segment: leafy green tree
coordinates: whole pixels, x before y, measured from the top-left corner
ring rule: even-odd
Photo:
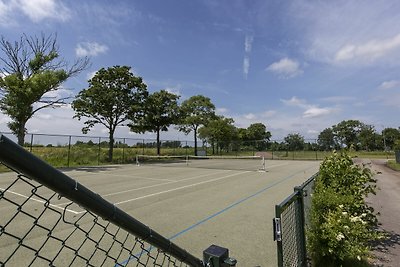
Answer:
[[[26,123],[39,111],[45,108],[56,107],[66,103],[64,101],[70,97],[52,96],[46,93],[57,91],[63,83],[70,77],[79,73],[87,67],[89,63],[88,58],[82,58],[74,62],[72,66],[68,66],[67,62],[60,58],[56,35],[50,35],[46,37],[43,33],[41,36],[31,36],[23,35],[19,41],[9,42],[2,36],[0,42],[0,48],[2,52],[0,60],[3,64],[0,68],[0,110],[9,116],[12,120],[7,124],[11,131],[17,136],[18,144],[23,145],[26,132]]]
[[[297,133],[292,133],[294,134],[288,134],[284,139],[284,140],[287,145],[288,150],[293,151],[299,150],[303,150],[305,144],[304,137]]]
[[[147,87],[143,82],[141,77],[134,76],[130,71],[130,67],[126,66],[116,66],[106,69],[102,68],[95,74],[93,78],[89,80],[89,87],[80,92],[72,103],[72,107],[75,112],[74,118],[82,119],[84,117],[89,119],[83,123],[86,125],[81,131],[85,134],[93,127],[97,124],[103,125],[108,129],[109,137],[109,146],[108,159],[112,162],[114,142],[114,133],[117,127],[123,124],[128,118],[134,120],[135,116],[143,112],[144,101],[148,94]]]
[[[260,151],[266,149],[267,145],[267,141],[269,141],[271,136],[271,133],[267,130],[265,125],[261,123],[254,123],[249,126],[246,130],[246,136],[247,140],[256,142],[255,143],[255,145],[256,149]]]
[[[233,140],[237,139],[237,128],[233,125],[234,121],[232,118],[226,118],[222,116],[219,116],[209,122],[206,126],[199,128],[198,132],[201,139],[208,141],[211,145],[213,149],[213,155],[215,152],[215,147],[217,147],[217,153],[219,149],[229,149],[229,145]]]
[[[179,117],[179,113],[177,100],[179,99],[179,96],[172,93],[170,93],[165,90],[162,90],[149,95],[145,102],[145,107],[143,115],[141,118],[129,125],[132,131],[137,132],[143,133],[148,131],[157,133],[157,155],[160,155],[160,131],[168,131],[168,127],[173,124],[177,124]]]
[[[395,128],[386,128],[382,131],[382,135],[384,142],[385,149],[393,150],[394,148],[395,142],[398,140],[400,140],[400,130]]]
[[[318,136],[318,141],[317,139],[318,144],[322,150],[330,150],[336,147],[335,141],[334,138],[334,134],[332,128],[325,128]]]
[[[181,107],[181,117],[180,124],[178,129],[186,134],[188,134],[193,131],[194,133],[194,147],[195,155],[197,155],[197,136],[199,127],[205,125],[213,119],[215,118],[215,107],[209,98],[202,95],[196,95],[182,102]]]
[[[332,126],[333,134],[334,132],[335,139],[341,146],[345,146],[349,149],[352,145],[353,146],[358,149],[359,143],[359,135],[362,129],[365,125],[365,124],[357,120],[344,120],[336,125]]]
[[[374,126],[370,125],[363,125],[359,133],[359,140],[361,148],[365,149],[366,150],[372,150],[376,149],[377,145],[376,147],[377,134],[375,130]]]

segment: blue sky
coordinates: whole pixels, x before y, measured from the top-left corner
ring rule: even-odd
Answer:
[[[89,69],[65,83],[57,94],[76,94],[82,89],[87,88],[87,81],[97,69],[118,65],[130,65],[136,75],[142,76],[151,92],[165,89],[181,95],[180,101],[197,94],[208,96],[216,106],[219,114],[233,118],[237,127],[246,127],[255,122],[263,122],[272,134],[272,139],[281,139],[290,133],[300,133],[306,138],[316,138],[319,132],[343,120],[356,119],[375,126],[379,132],[384,127],[399,127],[400,95],[400,1],[285,1],[233,0],[109,1],[7,0],[0,0],[0,33],[8,40],[18,40],[21,34],[57,33],[62,57],[71,62],[81,56],[90,56],[92,65]],[[82,122],[72,119],[73,113],[69,105],[61,108],[43,110],[27,123],[28,132],[75,134],[81,134]],[[162,135],[162,139],[192,140],[172,129]],[[140,137],[122,126],[116,134],[122,137]],[[0,113],[0,131],[8,131],[6,124],[8,118]],[[106,131],[99,126],[88,134],[106,136]]]

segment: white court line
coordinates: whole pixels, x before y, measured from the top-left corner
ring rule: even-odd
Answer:
[[[172,189],[159,192],[143,196],[127,200],[115,203],[113,204],[116,205],[117,205],[142,199],[149,197],[158,195],[166,193],[171,192],[182,189],[192,187],[203,184],[216,181],[230,177],[247,173],[252,172],[250,171],[244,171],[246,172],[237,173],[209,180],[197,183],[179,187],[177,188]]]
[[[26,196],[10,190],[6,190],[2,188],[0,188],[3,192],[6,192],[17,195],[18,196],[28,199],[41,203],[45,204],[47,202],[39,199],[38,199]],[[65,210],[74,214],[79,214],[83,212],[78,212],[70,209],[66,209],[62,207],[59,207],[59,205],[51,204],[49,202],[49,206],[59,209],[64,211]],[[70,203],[72,202],[67,202]]]
[[[168,184],[176,183],[189,180],[194,179],[205,177],[211,175],[215,175],[215,173],[210,173],[212,174],[205,174],[188,178],[176,181],[177,180],[170,180],[170,182],[163,183],[154,185],[137,188],[131,189],[126,190],[102,195],[102,197],[111,196],[125,193],[129,192],[136,191],[149,188],[160,186]],[[61,206],[71,203],[69,202],[65,202],[57,205]]]
[[[169,184],[176,183],[189,180],[194,179],[205,177],[211,175],[215,175],[215,173],[210,173],[212,174],[205,174],[192,177],[187,178],[180,180],[176,180],[164,183],[148,186],[137,188],[121,191],[113,193],[111,193],[103,195],[104,197],[107,196],[111,196],[125,193],[140,190],[155,187]]]
[[[132,175],[126,175],[120,174],[122,175],[114,174],[107,174],[107,176],[123,177],[136,178],[149,180],[160,181],[176,181],[174,180],[166,179],[162,179],[152,178],[144,177]]]

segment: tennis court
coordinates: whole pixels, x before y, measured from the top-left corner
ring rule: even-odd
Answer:
[[[272,238],[272,221],[275,205],[284,199],[297,186],[318,171],[319,161],[281,161],[277,160],[267,161],[247,158],[245,162],[252,161],[248,166],[242,160],[222,159],[226,164],[219,162],[200,159],[201,165],[189,164],[187,160],[169,161],[163,159],[161,163],[142,161],[137,164],[79,168],[63,171],[67,175],[76,180],[140,221],[166,237],[189,252],[201,258],[203,250],[212,244],[229,248],[231,256],[238,260],[238,266],[276,266],[276,245]],[[18,203],[26,201],[28,193],[22,184],[17,184],[6,191],[7,197]],[[1,217],[0,224],[8,220],[16,206],[2,201],[0,208]],[[11,239],[0,239],[0,262],[15,246]],[[0,188],[2,192],[15,178],[15,173],[0,174]],[[41,199],[29,198],[29,203],[23,207],[34,211],[45,203]],[[64,198],[52,201],[52,209],[63,211],[69,202]],[[80,207],[73,205],[67,207],[66,212],[72,217],[79,216],[83,211]],[[33,243],[42,238],[40,230],[23,241]],[[13,227],[17,229],[29,227],[21,216]],[[47,197],[53,193],[44,187],[41,194]],[[44,216],[41,220],[53,220]],[[21,263],[22,267],[24,258],[21,254]],[[49,251],[58,249],[49,247]]]

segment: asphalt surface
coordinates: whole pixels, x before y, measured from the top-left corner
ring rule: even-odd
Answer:
[[[377,243],[374,249],[374,254],[377,258],[373,260],[375,266],[396,267],[400,266],[400,173],[385,166],[386,160],[372,160],[371,170],[376,173],[375,177],[377,180],[377,185],[379,188],[376,195],[373,195],[368,198],[368,202],[374,207],[376,212],[379,212],[380,231],[386,232],[388,237],[388,238]]]

